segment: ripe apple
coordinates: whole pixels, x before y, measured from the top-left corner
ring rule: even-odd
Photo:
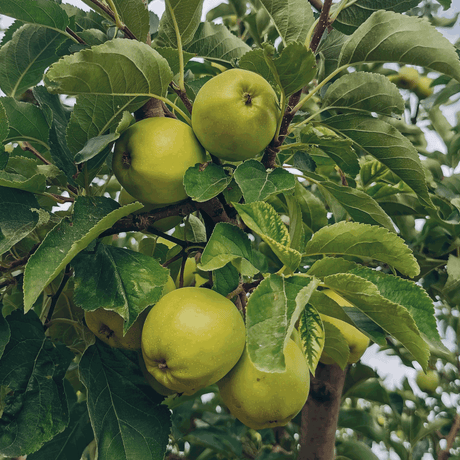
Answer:
[[[223,379],[218,382],[220,393],[224,402],[232,414],[247,426],[256,430],[286,425],[303,407],[308,397],[310,385],[310,376],[308,366],[304,355],[295,342],[290,339],[287,344],[284,351],[286,367],[284,372],[269,373],[258,370],[250,359],[246,349],[237,364]]]
[[[422,371],[418,371],[416,377],[416,382],[419,388],[423,391],[427,393],[433,393],[439,385],[440,381],[439,376],[437,372],[433,370],[428,370],[426,374]]]
[[[154,117],[141,120],[127,129],[116,143],[113,157],[112,166],[113,171],[118,180],[128,193],[141,202],[164,206],[178,202],[187,198],[183,183],[184,174],[189,167],[205,162],[205,152],[188,125],[176,119],[161,117]]]
[[[165,387],[159,382],[148,372],[141,354],[143,353],[139,352],[138,356],[140,368],[143,374],[145,379],[150,386],[159,394],[164,396],[168,396],[176,393],[176,392]]]
[[[278,119],[280,112],[277,96],[270,84],[262,77],[256,73],[240,69],[230,69],[214,77],[203,85],[199,91],[193,105],[192,118],[192,126],[196,136],[205,149],[217,157],[229,161],[241,161],[254,157],[266,148],[275,135]]]
[[[216,382],[229,372],[239,359],[245,346],[245,326],[241,315],[234,304],[229,299],[209,289],[194,287],[187,287],[172,291],[163,297],[151,310],[146,319],[142,333],[142,353],[147,370],[164,386],[179,393],[193,394],[200,389]]]
[[[178,216],[173,216],[171,217],[167,217],[158,221],[154,223],[153,227],[162,232],[165,232],[173,228],[181,223],[182,218]],[[126,191],[126,189],[122,188],[118,200],[119,204],[122,206],[138,201]],[[163,206],[161,206],[146,203],[145,207],[133,213],[134,214],[147,213],[152,211]]]
[[[115,348],[121,348],[133,350],[137,350],[141,348],[141,335],[144,322],[151,308],[147,308],[141,313],[124,336],[123,333],[124,319],[116,312],[101,308],[91,311],[85,311],[85,319],[87,327],[101,340],[108,345]],[[172,278],[168,276],[168,280],[163,291],[163,296],[175,289],[175,284]]]
[[[355,363],[359,360],[369,345],[369,338],[352,325],[339,319],[322,314],[320,314],[321,319],[330,323],[339,329],[347,342],[350,349],[350,354],[348,360],[348,364]],[[339,296],[335,291],[329,290],[321,291],[337,302],[341,307],[352,307],[352,305],[345,299]],[[323,351],[320,360],[323,364],[333,364],[336,362]]]

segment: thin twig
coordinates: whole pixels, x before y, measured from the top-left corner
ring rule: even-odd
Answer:
[[[460,415],[457,413],[455,416],[454,421],[452,425],[449,433],[446,438],[447,444],[445,449],[439,452],[438,456],[438,460],[447,460],[450,456],[450,452],[449,452],[452,447],[455,440],[460,429]]]
[[[113,22],[116,22],[116,20],[114,12],[109,8],[105,5],[97,0],[91,0],[91,2],[103,11],[111,18]],[[136,37],[125,24],[121,29],[125,34],[128,38],[136,40],[137,39]]]
[[[66,32],[70,35],[81,44],[86,45],[87,45],[85,41],[81,38],[72,30],[68,27],[66,27]]]
[[[179,97],[182,101],[190,114],[192,114],[192,107],[193,107],[192,103],[188,98],[186,92],[180,90],[175,84],[171,83],[170,86],[173,90]]]
[[[15,278],[11,278],[4,281],[0,282],[0,289],[7,286],[14,284],[17,282]]]
[[[66,202],[74,202],[75,200],[75,198],[71,197],[66,197],[53,193],[49,193],[49,195],[51,195],[57,199],[59,201],[63,203]]]
[[[66,285],[68,280],[70,279],[73,274],[73,270],[71,269],[70,264],[67,264],[63,278],[58,289],[52,297],[50,306],[44,325],[45,330],[50,326],[50,322],[55,309],[55,307],[60,296]]]
[[[48,165],[49,165],[53,164],[50,162],[45,158],[33,147],[31,145],[29,142],[24,142],[20,143],[22,150],[31,152],[34,155],[44,163]]]
[[[314,8],[319,12],[321,12],[323,6],[321,1],[319,0],[309,0],[309,1]]]
[[[310,48],[313,52],[317,52],[316,51],[324,32],[329,25],[329,14],[332,3],[332,0],[325,0],[321,12],[318,23],[314,31],[312,39],[310,44]]]
[[[40,244],[41,243],[37,243],[26,256],[16,260],[5,266],[0,266],[0,273],[4,273],[26,264],[29,259],[33,254],[36,250]]]

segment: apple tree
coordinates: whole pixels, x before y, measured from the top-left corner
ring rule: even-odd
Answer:
[[[460,51],[435,28],[453,26],[458,18],[446,19],[440,13],[452,11],[454,1],[384,0],[230,0],[211,9],[202,22],[203,0],[165,0],[165,13],[158,19],[145,0],[85,0],[90,12],[57,0],[0,0],[0,13],[15,20],[3,34],[0,53],[0,291],[0,458],[44,459],[235,459],[370,460],[389,455],[403,460],[455,458],[460,452],[459,378],[460,224],[460,124],[446,118],[444,110],[458,101],[460,90]],[[168,387],[165,395],[145,368],[134,340],[116,347],[112,342],[133,333],[169,289],[206,288],[232,301],[245,321],[245,358],[257,372],[272,376],[287,374],[287,344],[294,337],[311,374],[308,400],[282,421],[267,417],[268,429],[241,423],[217,381],[189,395]],[[176,187],[186,198],[168,203],[142,202],[114,170],[134,165],[133,155],[115,167],[114,149],[135,124],[154,117],[170,118],[193,130],[207,150],[204,161],[189,166]],[[394,389],[386,388],[378,372],[358,361],[368,344],[427,375]],[[301,393],[289,387],[259,396],[251,385],[242,411],[288,406]],[[218,103],[239,75],[249,75],[244,101],[257,115],[268,110],[270,122],[245,123],[241,104]],[[180,340],[178,355],[193,352],[194,346],[174,323],[170,326]],[[91,327],[90,314],[113,314],[117,323]],[[136,184],[143,198],[156,195],[157,179]],[[176,173],[184,164],[171,156],[164,159],[165,170]],[[272,95],[255,104],[262,81]],[[426,142],[437,135],[444,151],[433,150]],[[138,140],[135,148],[151,153],[146,144]],[[169,335],[153,326],[147,332]],[[139,173],[156,171],[144,164]]]

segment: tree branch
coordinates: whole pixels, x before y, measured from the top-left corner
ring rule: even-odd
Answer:
[[[72,275],[73,271],[70,266],[70,264],[67,264],[63,278],[56,292],[52,297],[50,306],[44,325],[45,330],[50,326],[50,322],[56,306],[58,300],[68,281]]]
[[[314,31],[312,39],[310,45],[310,49],[315,53],[325,30],[329,25],[329,14],[332,3],[332,0],[325,0],[324,4],[322,8],[318,23]]]
[[[49,165],[53,164],[50,162],[45,158],[28,142],[21,142],[19,145],[21,146],[22,150],[31,152],[34,155],[44,163],[48,165]]]
[[[102,3],[98,0],[91,0],[91,2],[103,11],[111,18],[113,22],[116,22],[115,14],[114,13],[111,9]],[[125,34],[128,38],[136,40],[137,39],[135,36],[125,24],[121,29]]]
[[[460,415],[457,413],[455,417],[449,433],[446,438],[447,442],[447,445],[445,449],[439,452],[438,456],[438,460],[446,460],[450,457],[450,453],[449,452],[452,447],[456,437],[460,429]]]
[[[70,35],[81,44],[86,45],[87,45],[85,41],[81,38],[72,30],[68,27],[66,27],[66,32]]]
[[[332,460],[334,457],[335,439],[338,417],[340,408],[342,391],[345,380],[346,370],[344,371],[337,365],[325,365],[319,362],[316,372],[316,376],[311,378],[311,383],[309,397],[302,411],[301,420],[301,430],[299,460]]]
[[[190,114],[192,114],[192,103],[188,98],[186,92],[180,90],[180,88],[176,87],[174,83],[171,83],[170,86],[173,90],[179,97],[182,101]]]
[[[0,266],[0,273],[3,273],[8,272],[17,267],[19,267],[26,264],[29,259],[36,250],[40,244],[41,243],[36,243],[38,244],[34,245],[30,252],[25,256],[21,258],[16,260],[5,266]]]

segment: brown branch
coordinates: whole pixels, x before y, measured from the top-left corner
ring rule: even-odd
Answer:
[[[212,219],[214,223],[224,222],[233,224],[238,225],[237,221],[229,217],[222,204],[217,197],[212,198],[212,199],[202,203],[196,203],[196,208],[204,212]]]
[[[81,38],[72,30],[68,27],[66,27],[66,32],[79,42],[80,44],[87,45],[85,41]]]
[[[321,1],[319,0],[309,0],[309,1],[314,8],[319,12],[321,12],[323,6]]]
[[[44,323],[45,330],[50,326],[50,322],[55,309],[55,307],[60,296],[66,285],[68,280],[70,279],[73,274],[73,270],[71,269],[70,264],[67,264],[63,278],[55,294],[53,295],[48,313]]]
[[[447,445],[445,449],[439,452],[438,456],[438,460],[446,460],[450,457],[450,453],[449,452],[452,447],[456,437],[460,429],[460,415],[456,414],[452,425],[449,433],[446,438],[447,442]]]
[[[50,162],[45,158],[33,147],[31,145],[29,142],[24,142],[20,143],[22,150],[31,152],[34,155],[44,163],[48,165],[49,165],[53,164]]]
[[[192,114],[192,110],[193,106],[191,101],[189,100],[187,95],[185,91],[181,91],[175,84],[171,83],[170,86],[173,90],[179,97],[182,101],[190,114]]]
[[[302,411],[301,418],[301,430],[299,460],[330,460],[334,459],[335,438],[340,407],[342,391],[345,380],[346,371],[344,371],[337,365],[326,365],[319,363],[317,368],[315,377],[311,376],[311,383],[309,397]]]
[[[113,11],[107,6],[97,0],[91,0],[91,2],[99,8],[111,18],[113,22],[116,22],[115,15]],[[125,34],[128,38],[136,40],[138,39],[136,37],[125,24],[121,29]]]
[[[26,256],[23,257],[14,261],[7,265],[2,267],[0,265],[0,273],[4,273],[10,271],[15,268],[26,264],[29,259],[33,254],[36,250],[40,244],[41,243],[37,243]]]
[[[329,18],[329,14],[332,3],[332,0],[325,0],[321,12],[318,23],[314,31],[312,39],[310,45],[310,49],[315,53],[325,30],[330,25]]]
[[[18,283],[17,282],[15,278],[11,278],[4,281],[0,282],[0,289],[7,286],[14,284]]]
[[[51,195],[57,199],[58,201],[63,203],[68,202],[73,202],[76,200],[72,197],[65,197],[54,193],[50,193],[50,195]]]
[[[155,98],[151,98],[139,109],[134,113],[136,121],[138,121],[147,118],[160,117],[177,118],[167,107],[164,102],[159,100]]]

